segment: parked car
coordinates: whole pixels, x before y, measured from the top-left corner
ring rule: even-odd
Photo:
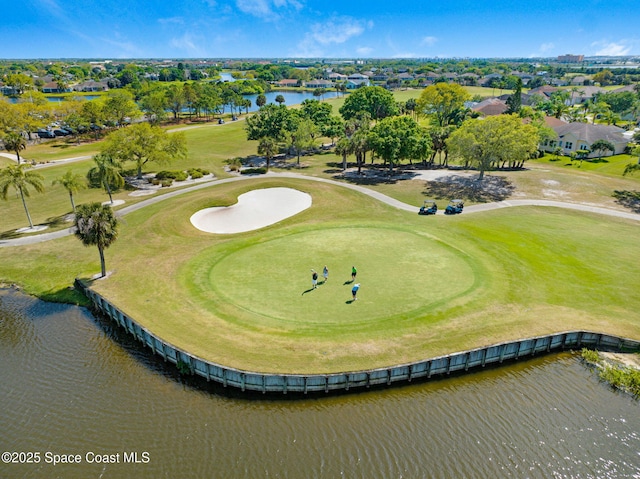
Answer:
[[[37,134],[39,138],[55,138],[56,135],[53,132],[53,131],[45,129],[38,129],[36,133]]]
[[[71,133],[67,130],[62,128],[58,128],[54,130],[53,131],[54,135],[57,136],[67,136]]]

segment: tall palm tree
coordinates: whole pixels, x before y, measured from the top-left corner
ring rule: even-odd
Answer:
[[[96,245],[99,251],[101,263],[101,277],[106,277],[106,271],[104,255],[104,250],[112,244],[117,239],[118,233],[118,222],[110,206],[96,203],[82,204],[78,206],[75,218],[76,235],[82,242],[86,246]]]
[[[86,177],[91,181],[94,177],[105,189],[109,196],[112,205],[113,201],[111,187],[120,188],[124,186],[124,178],[121,176],[119,164],[110,156],[105,154],[99,154],[92,157],[97,166],[90,169]]]
[[[80,174],[74,174],[72,170],[68,170],[64,175],[56,179],[52,183],[52,185],[60,184],[68,191],[73,212],[76,213],[76,207],[74,201],[73,194],[81,189],[85,189],[87,185],[86,179]]]
[[[5,147],[7,151],[11,151],[16,153],[18,164],[21,164],[20,151],[26,149],[27,143],[26,139],[21,135],[14,132],[10,132],[4,137],[3,142]]]
[[[257,150],[259,154],[265,156],[267,162],[266,167],[267,171],[269,171],[271,159],[278,153],[278,145],[275,139],[271,137],[264,137],[260,139]]]
[[[11,186],[18,191],[21,197],[24,208],[29,222],[30,228],[33,228],[33,223],[29,212],[27,206],[25,198],[30,196],[28,187],[32,186],[37,192],[41,193],[44,191],[43,180],[43,176],[36,172],[28,171],[29,165],[21,164],[9,166],[0,170],[0,195],[4,200],[8,200],[8,191]]]

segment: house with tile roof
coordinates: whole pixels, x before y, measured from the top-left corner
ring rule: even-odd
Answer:
[[[493,116],[503,114],[507,109],[507,105],[505,101],[498,98],[489,98],[482,101],[471,107],[471,110],[477,112],[483,116]]]

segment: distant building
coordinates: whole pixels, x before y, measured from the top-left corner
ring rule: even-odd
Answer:
[[[558,62],[565,63],[579,63],[584,61],[584,55],[579,55],[565,54],[567,55],[562,55],[557,57]]]
[[[306,82],[305,86],[309,88],[323,88],[327,89],[335,87],[334,86],[333,82],[327,80],[319,79],[315,79],[307,82]]]

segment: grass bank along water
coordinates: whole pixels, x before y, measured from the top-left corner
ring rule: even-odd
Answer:
[[[75,284],[91,299],[96,309],[109,317],[155,354],[172,363],[184,374],[194,374],[223,385],[246,391],[269,393],[310,393],[338,391],[398,384],[461,372],[471,371],[487,366],[546,353],[586,347],[597,349],[630,352],[640,352],[640,341],[586,331],[574,331],[520,340],[418,361],[410,364],[401,364],[384,368],[328,374],[267,374],[243,370],[207,361],[168,343],[141,326],[101,296],[79,281]]]

